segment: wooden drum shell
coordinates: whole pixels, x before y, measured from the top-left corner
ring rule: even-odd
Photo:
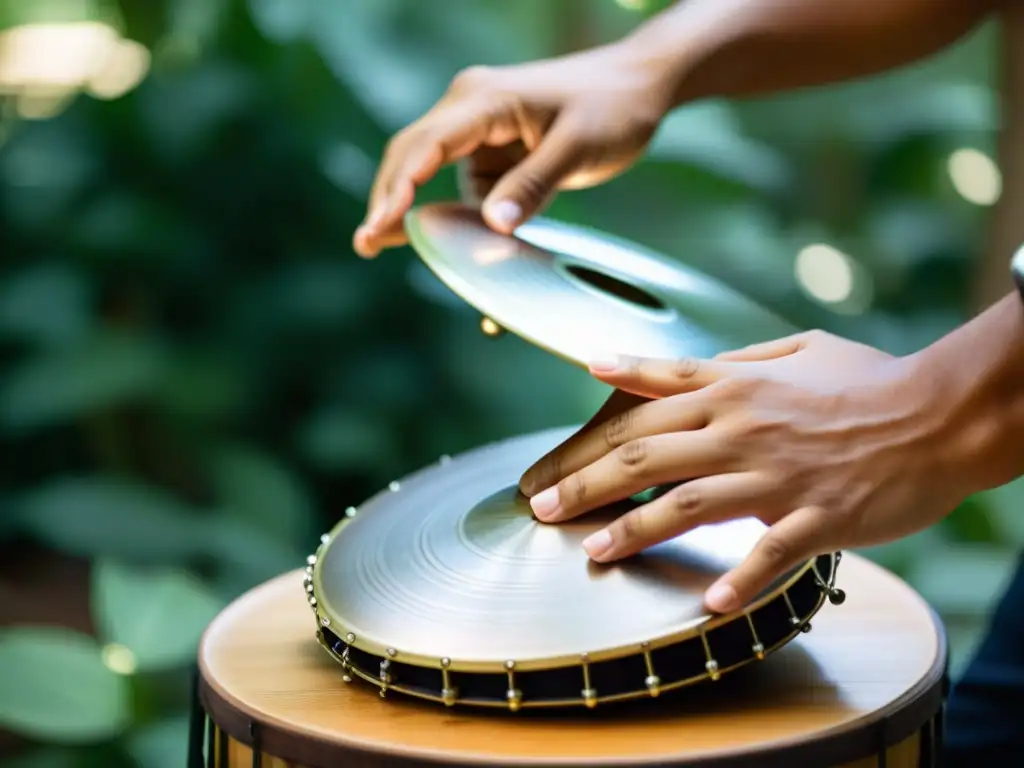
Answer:
[[[192,768],[365,766],[371,768],[448,765],[503,766],[742,766],[746,768],[859,768],[869,766],[927,768],[936,765],[941,746],[941,713],[945,684],[946,644],[941,624],[923,600],[898,578],[862,558],[849,554],[842,563],[849,597],[842,607],[826,606],[815,619],[814,630],[750,669],[659,699],[591,711],[495,713],[443,708],[409,699],[381,699],[371,687],[342,683],[340,668],[318,645],[301,592],[302,571],[285,574],[238,599],[211,624],[200,645],[198,699],[214,726],[209,761],[194,753]]]

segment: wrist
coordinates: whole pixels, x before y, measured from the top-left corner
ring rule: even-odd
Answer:
[[[708,2],[694,2],[690,1],[668,9],[614,44],[631,67],[645,78],[651,93],[658,97],[664,115],[686,102],[723,95],[730,91],[730,82],[738,76],[737,67],[742,67],[746,58],[730,54],[747,28],[732,14],[724,14],[719,0]]]
[[[965,496],[1002,485],[1024,473],[1024,304],[1015,292],[1006,297],[973,321],[907,359],[920,390],[924,406],[943,416],[934,441],[934,449],[943,470],[952,473],[963,482]]]

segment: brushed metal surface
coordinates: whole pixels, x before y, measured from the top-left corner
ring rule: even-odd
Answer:
[[[753,519],[704,527],[619,564],[603,566],[590,562],[580,544],[585,536],[634,503],[619,504],[578,521],[549,526],[536,520],[515,487],[520,475],[533,461],[570,435],[575,429],[554,429],[482,447],[414,474],[364,503],[324,549],[318,561],[318,596],[321,611],[363,641],[423,656],[475,662],[527,661],[573,656],[643,642],[692,628],[709,619],[702,605],[702,593],[718,576],[741,561],[766,528]]]
[[[424,263],[455,293],[502,328],[581,366],[601,355],[624,354],[669,358],[692,356],[707,357],[729,349],[792,334],[797,329],[748,298],[684,264],[642,246],[589,229],[538,218],[520,227],[512,238],[498,234],[487,228],[476,211],[457,204],[434,204],[411,209],[405,220],[410,241]],[[619,287],[594,284],[614,279]]]

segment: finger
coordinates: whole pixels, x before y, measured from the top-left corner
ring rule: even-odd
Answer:
[[[514,229],[544,207],[557,190],[562,180],[578,168],[583,159],[582,146],[578,139],[578,132],[574,121],[563,116],[555,121],[537,147],[501,178],[484,200],[482,211],[485,219],[492,228],[503,234],[511,234]]]
[[[797,334],[767,342],[750,345],[742,348],[721,353],[715,356],[714,360],[736,362],[752,362],[772,360],[788,356],[802,350],[806,344],[805,334]]]
[[[456,175],[460,199],[463,203],[479,207],[500,179],[512,168],[526,157],[528,150],[522,140],[499,146],[482,145],[467,158],[458,162]]]
[[[821,549],[828,534],[823,525],[825,518],[820,509],[813,507],[804,507],[786,516],[770,527],[743,563],[720,579],[708,589],[705,595],[705,603],[709,610],[719,613],[726,613],[738,610],[752,601],[777,578]]]
[[[660,434],[689,431],[702,428],[708,421],[707,413],[698,401],[691,402],[678,398],[651,401],[623,392],[622,398],[603,416],[599,413],[592,423],[542,458],[525,472],[519,484],[524,493],[531,496],[553,486],[566,477],[594,463],[610,452],[638,439]],[[639,404],[632,407],[620,407],[630,402]]]
[[[358,238],[361,256],[372,256],[379,252],[382,239],[401,227],[402,219],[414,202],[416,188],[426,183],[443,167],[468,155],[485,142],[493,131],[495,118],[492,106],[485,100],[475,100],[456,109],[450,109],[430,115],[395,137],[389,145],[373,186],[367,218],[360,228]]]
[[[594,360],[588,366],[593,376],[620,389],[649,398],[659,398],[702,389],[724,378],[735,370],[728,364],[689,358],[673,359],[644,358],[621,355],[605,360]]]
[[[583,541],[583,547],[591,558],[598,562],[609,562],[633,555],[651,546],[681,535],[699,526],[745,516],[765,500],[770,491],[770,485],[762,475],[750,472],[708,476],[679,485],[653,501],[630,511]]]
[[[547,522],[559,522],[577,517],[591,510],[624,499],[658,485],[731,471],[731,458],[719,436],[710,430],[653,435],[628,442],[589,465],[567,476],[561,481],[531,498],[531,505],[537,518]]]

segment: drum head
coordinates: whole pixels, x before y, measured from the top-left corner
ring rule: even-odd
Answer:
[[[709,619],[702,602],[703,592],[722,574],[742,561],[766,528],[757,520],[745,520],[701,528],[620,563],[601,566],[589,560],[581,545],[584,538],[638,502],[619,504],[575,522],[549,525],[537,521],[514,484],[530,463],[570,435],[572,430],[558,429],[482,448],[422,471],[367,501],[322,550],[317,564],[315,590],[320,612],[367,644],[435,660],[447,657],[460,665],[498,666],[513,658],[520,670],[577,661],[583,652],[596,657],[649,641],[686,633]]]
[[[485,225],[477,211],[455,204],[437,204],[415,208],[407,214],[405,225],[410,241],[424,263],[456,294],[500,326],[553,353],[583,366],[600,355],[623,354],[662,358],[709,357],[724,350],[793,334],[796,329],[749,299],[690,267],[631,242],[588,229],[537,218],[518,228],[513,238],[498,234]]]

